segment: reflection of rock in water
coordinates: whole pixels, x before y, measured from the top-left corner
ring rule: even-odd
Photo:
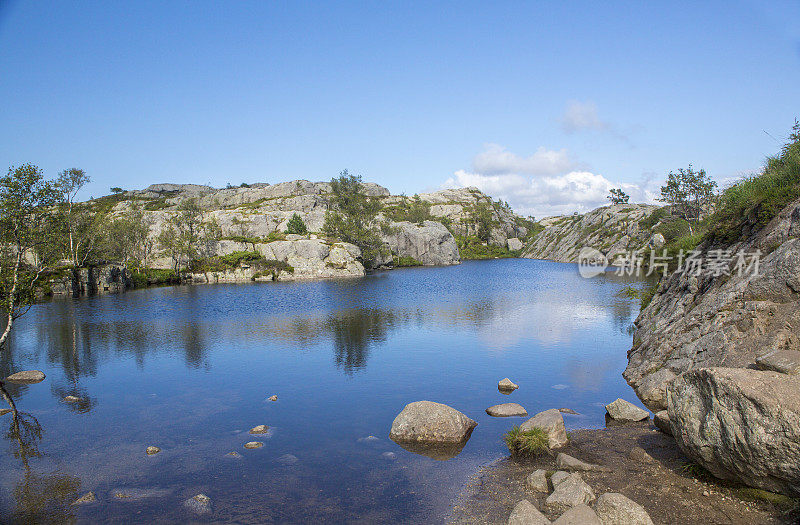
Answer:
[[[428,457],[440,461],[445,461],[453,458],[459,455],[469,440],[472,430],[470,429],[465,439],[457,443],[427,443],[412,441],[406,441],[392,440],[397,444],[406,450],[416,454]]]

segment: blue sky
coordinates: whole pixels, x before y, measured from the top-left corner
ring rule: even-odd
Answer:
[[[602,203],[609,186],[623,185],[638,201],[650,199],[667,172],[694,163],[722,182],[753,170],[778,149],[800,109],[800,2],[616,2],[443,2],[28,2],[0,0],[0,162],[6,167],[32,161],[52,176],[64,168],[81,167],[93,178],[84,196],[106,194],[110,185],[138,189],[157,182],[227,183],[276,182],[293,179],[328,180],[346,168],[393,191],[411,194],[447,186],[474,185],[510,202],[518,212],[539,215],[585,210]]]

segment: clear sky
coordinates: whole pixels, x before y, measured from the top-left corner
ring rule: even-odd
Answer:
[[[694,163],[722,182],[759,168],[765,157],[776,152],[800,111],[800,2],[725,1],[721,2],[215,2],[61,2],[0,0],[0,164],[5,168],[27,162],[40,165],[50,177],[69,167],[83,167],[93,179],[84,196],[107,194],[110,186],[138,189],[157,182],[189,182],[215,185],[307,179],[328,180],[346,168],[397,193],[411,194],[447,186],[475,185],[510,202],[517,212],[540,215],[586,209],[602,204],[609,187],[623,185],[638,202],[651,198],[668,171]]]

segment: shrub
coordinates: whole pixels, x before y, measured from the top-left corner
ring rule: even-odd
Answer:
[[[393,260],[393,267],[409,267],[422,266],[422,263],[414,258],[412,257],[405,256],[401,257],[395,257]]]
[[[523,431],[519,426],[515,426],[504,435],[503,439],[509,450],[512,456],[538,456],[550,453],[549,442],[549,437],[547,433],[544,429],[537,427]]]
[[[289,221],[288,220],[287,226],[286,233],[289,234],[305,235],[308,231],[306,226],[302,218],[296,213],[294,213]]]
[[[404,197],[397,205],[385,208],[384,212],[390,219],[397,222],[408,221],[413,223],[420,224],[427,220],[436,220],[430,213],[431,204],[422,200],[419,195],[415,195],[410,199]]]
[[[465,260],[478,259],[509,258],[515,256],[514,252],[509,251],[507,248],[484,244],[477,236],[464,236],[456,235],[455,237],[459,250],[461,258]]]

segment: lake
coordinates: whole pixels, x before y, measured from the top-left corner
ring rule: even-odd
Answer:
[[[455,267],[398,269],[352,280],[164,287],[75,300],[58,300],[35,306],[16,325],[8,352],[0,354],[0,378],[20,369],[40,369],[48,375],[44,383],[8,386],[27,422],[20,440],[6,433],[12,416],[0,416],[6,453],[0,456],[0,522],[27,521],[69,523],[123,522],[352,523],[436,523],[444,521],[451,503],[477,468],[507,455],[500,436],[525,418],[491,418],[484,409],[502,402],[520,402],[530,413],[567,406],[581,414],[564,416],[568,428],[604,427],[604,405],[618,397],[640,404],[621,376],[630,344],[630,327],[638,312],[638,301],[622,297],[622,288],[639,282],[612,274],[583,280],[574,265],[522,259],[468,261]],[[392,421],[407,403],[423,399],[446,403],[479,422],[464,450],[455,458],[442,462],[407,451],[387,438]],[[212,514],[196,515],[182,503],[199,492],[211,497]],[[508,397],[498,392],[497,382],[507,376],[521,387]],[[87,491],[95,492],[97,503],[69,505]],[[247,430],[262,423],[270,426],[269,435],[253,436]],[[248,441],[263,441],[264,447],[250,451],[242,446]],[[144,454],[150,444],[162,449],[154,456]],[[78,403],[63,402],[67,394],[82,398]]]

